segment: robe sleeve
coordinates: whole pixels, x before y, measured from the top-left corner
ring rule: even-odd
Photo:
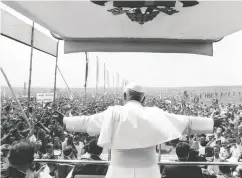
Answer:
[[[186,123],[186,126],[184,132],[183,130],[183,134],[204,134],[213,133],[214,123],[214,122],[213,118],[200,117],[188,116],[182,115],[178,115],[167,113],[165,113],[168,118],[178,127],[181,123],[181,125],[185,123]],[[179,121],[180,123],[179,125]]]
[[[108,109],[107,110],[100,113],[89,116],[80,116],[66,117],[65,116],[63,121],[66,126],[66,128],[68,131],[79,132],[85,132],[89,134],[90,135],[96,135],[100,133],[101,127]]]

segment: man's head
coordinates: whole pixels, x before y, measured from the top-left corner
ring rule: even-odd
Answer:
[[[214,140],[214,134],[208,134],[208,139],[210,142],[213,138]]]
[[[73,153],[73,151],[72,146],[66,146],[64,150],[63,151],[64,156],[69,157],[71,157]]]
[[[178,157],[179,160],[188,160],[189,156],[190,148],[189,144],[185,142],[181,142],[177,144],[176,147],[176,153]]]
[[[17,142],[16,142],[12,145],[10,150],[8,160],[9,158],[9,163],[14,166],[22,166],[29,165],[33,162],[34,158],[34,145],[30,142],[26,140],[22,140]]]
[[[102,152],[103,150],[103,148],[98,146],[97,144],[98,140],[97,138],[93,138],[89,143],[88,145],[87,152],[91,154],[99,156]]]
[[[126,86],[124,90],[124,99],[126,102],[132,100],[139,101],[137,102],[143,103],[145,98],[144,95],[144,89],[140,86],[136,84],[130,84]]]
[[[214,156],[217,158],[219,158],[220,151],[220,147],[218,146],[214,146]]]
[[[219,128],[217,128],[216,132],[217,138],[221,137],[222,135],[222,130],[219,126]]]
[[[53,154],[53,144],[52,143],[48,143],[46,147],[46,152],[49,154]]]
[[[221,142],[221,146],[224,148],[228,145],[228,141],[226,140],[225,140]]]
[[[200,138],[200,142],[201,146],[205,147],[206,145],[206,137],[205,136],[201,136]]]
[[[7,144],[3,144],[1,147],[1,152],[4,154],[1,156],[6,157],[7,157],[7,156],[9,152],[11,147],[9,147],[11,146]]]

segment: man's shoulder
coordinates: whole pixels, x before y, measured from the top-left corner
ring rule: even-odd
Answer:
[[[170,170],[177,170],[175,169],[187,170],[188,169],[192,171],[201,171],[201,168],[197,166],[187,166],[173,165],[167,165],[166,164],[165,169]]]
[[[1,171],[1,178],[24,178],[25,176],[25,174],[12,167],[8,166],[10,167],[2,168]]]
[[[165,170],[170,171],[178,169],[180,169],[180,166],[178,165],[166,165],[164,168]]]
[[[1,176],[2,178],[6,178],[10,177],[9,172],[9,168],[2,168],[1,171]]]

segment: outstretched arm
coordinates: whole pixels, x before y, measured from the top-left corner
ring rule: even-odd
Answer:
[[[179,124],[177,123],[181,122],[182,124],[186,123],[186,127],[184,131],[183,130],[183,134],[196,134],[209,133],[213,133],[214,123],[214,122],[213,118],[199,117],[190,116],[180,115],[173,114],[167,113],[164,114],[175,124],[179,126]]]
[[[68,117],[64,117],[63,122],[66,125],[66,129],[69,131],[80,132],[86,132],[90,135],[96,135],[100,133],[101,128],[104,118],[109,114],[112,109],[110,106],[108,109],[100,113],[95,114],[90,116],[78,116]]]

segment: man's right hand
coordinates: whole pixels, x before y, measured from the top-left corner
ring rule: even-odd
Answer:
[[[64,117],[64,114],[61,113],[57,111],[54,111],[53,116],[54,119],[62,125],[64,125],[63,121]]]

